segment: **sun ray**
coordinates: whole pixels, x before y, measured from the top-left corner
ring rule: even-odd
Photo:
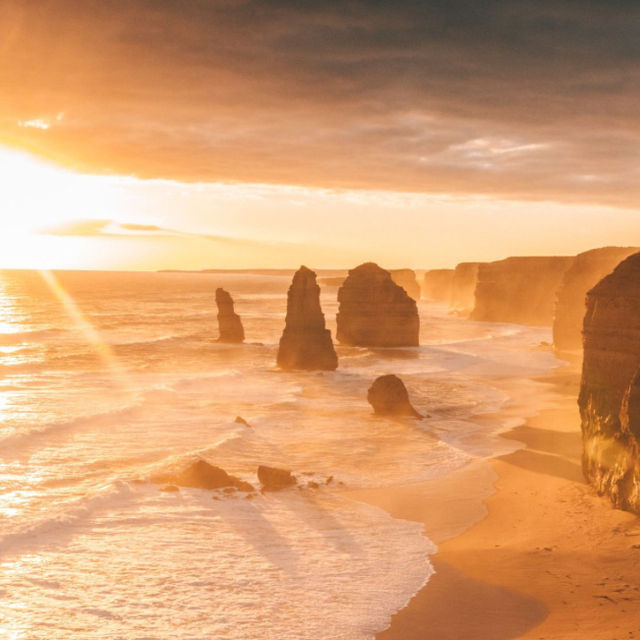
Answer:
[[[39,273],[50,290],[60,302],[71,320],[84,337],[86,341],[92,348],[112,375],[118,386],[131,395],[135,393],[133,385],[128,374],[118,360],[112,348],[102,338],[99,333],[80,309],[74,300],[64,288],[54,273],[49,270],[40,270]]]

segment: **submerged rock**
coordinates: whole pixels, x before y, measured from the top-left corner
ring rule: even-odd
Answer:
[[[321,370],[336,370],[338,363],[337,357],[333,344],[330,331],[325,328],[325,319],[320,306],[320,289],[316,282],[316,274],[303,265],[295,274],[288,293],[285,327],[279,345],[277,363],[282,369]]]
[[[404,384],[400,378],[392,374],[379,377],[374,381],[368,391],[367,398],[373,408],[375,413],[380,415],[409,416],[420,418],[424,417],[414,409],[410,402],[408,392]]]
[[[258,477],[264,491],[277,491],[297,484],[297,482],[291,471],[262,465],[258,467],[257,473]]]
[[[569,269],[565,272],[557,294],[553,327],[553,339],[555,348],[559,350],[574,350],[582,348],[582,328],[586,309],[585,300],[587,292],[614,269],[621,261],[640,249],[629,247],[604,247],[578,254],[574,259]]]
[[[338,292],[339,310],[337,317],[337,338],[342,344],[370,347],[388,347],[419,346],[419,318],[416,303],[402,287],[393,282],[390,273],[373,263],[365,263],[350,271],[348,277]]]
[[[245,337],[242,323],[240,317],[235,313],[233,300],[230,294],[222,288],[216,288],[216,302],[218,310],[219,342],[234,343],[242,343]]]
[[[152,477],[151,481],[155,483],[169,484],[192,488],[206,489],[211,490],[229,487],[233,487],[241,491],[253,491],[254,489],[252,485],[228,474],[227,472],[220,468],[210,464],[202,459],[198,459],[180,472],[169,474],[162,474]]]
[[[583,469],[585,476],[600,494],[607,494],[615,506],[640,513],[640,253],[628,257],[609,275],[604,278],[588,293],[584,329],[584,357],[579,402],[583,439]]]

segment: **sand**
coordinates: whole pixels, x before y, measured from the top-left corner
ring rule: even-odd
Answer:
[[[353,496],[383,508],[396,517],[424,523],[426,535],[440,545],[438,552],[432,559],[436,573],[406,607],[394,616],[388,629],[377,635],[377,640],[505,640],[516,637],[531,640],[618,640],[640,637],[640,518],[612,508],[606,498],[600,497],[584,482],[580,467],[581,443],[577,405],[578,375],[575,369],[556,372],[545,380],[554,386],[556,406],[542,411],[535,417],[504,435],[527,445],[518,451],[487,461],[478,461],[446,479],[385,490],[351,492]]]

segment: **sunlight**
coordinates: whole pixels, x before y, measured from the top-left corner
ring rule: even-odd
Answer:
[[[109,370],[120,387],[131,395],[134,395],[133,386],[130,382],[127,374],[118,361],[111,347],[103,340],[98,332],[84,315],[73,299],[66,291],[53,272],[41,269],[40,274],[51,291],[62,304],[69,317],[84,336],[88,344],[92,347]]]

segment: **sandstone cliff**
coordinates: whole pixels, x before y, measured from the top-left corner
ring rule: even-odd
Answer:
[[[338,292],[339,310],[337,317],[337,338],[341,343],[355,346],[388,347],[415,346],[419,345],[419,318],[416,303],[403,288],[393,282],[389,272],[372,263],[365,263],[350,271],[348,277]]]
[[[470,317],[474,320],[500,322],[506,322],[529,325],[551,326],[553,322],[556,295],[564,274],[573,261],[573,257],[557,257],[512,257],[497,262],[483,263],[479,266],[475,297],[475,307]]]
[[[553,328],[553,337],[555,347],[560,350],[573,350],[582,348],[582,328],[585,311],[585,300],[587,292],[614,269],[620,262],[640,249],[629,247],[604,247],[581,253],[575,257],[570,267],[565,273],[557,295]]]
[[[217,316],[219,328],[219,342],[240,343],[244,342],[244,331],[240,317],[235,313],[233,300],[228,292],[221,288],[217,288],[216,293],[216,301],[218,312]]]
[[[422,285],[422,296],[425,298],[442,302],[450,303],[451,301],[454,273],[454,269],[436,269],[425,272]]]
[[[579,399],[583,438],[583,468],[586,478],[595,486],[599,493],[608,495],[616,507],[640,512],[640,291],[640,252],[626,259],[588,293],[584,326],[584,354],[581,387]]]
[[[295,274],[288,292],[287,311],[284,330],[280,341],[277,359],[278,365],[284,369],[335,370],[338,363],[330,332],[325,327],[325,319],[320,306],[320,289],[316,282],[316,274],[303,265]]]
[[[415,273],[412,269],[394,269],[389,271],[392,279],[395,283],[404,288],[408,295],[415,300],[419,300],[421,291]]]
[[[474,309],[475,299],[475,293],[480,262],[465,262],[457,265],[454,271],[452,285],[450,305],[452,309],[461,315],[467,315]]]

